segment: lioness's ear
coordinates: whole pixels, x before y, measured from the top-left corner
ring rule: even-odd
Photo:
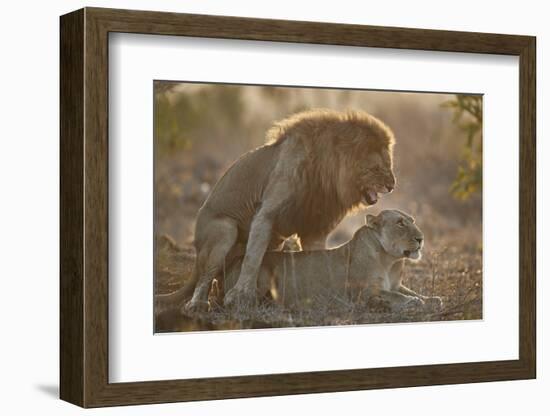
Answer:
[[[377,217],[373,215],[369,214],[367,214],[365,218],[365,224],[370,227],[373,228],[375,227]]]

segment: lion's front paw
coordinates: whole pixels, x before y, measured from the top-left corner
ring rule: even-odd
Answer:
[[[430,309],[435,311],[439,311],[443,309],[443,302],[441,298],[437,296],[433,296],[435,297],[428,297],[424,299],[426,307]]]
[[[242,310],[250,308],[256,306],[256,294],[255,290],[250,290],[246,288],[235,286],[227,292],[224,298],[224,305],[228,308],[238,310]]]
[[[207,301],[193,300],[193,299],[189,301],[181,308],[181,313],[191,315],[189,314],[194,314],[208,311],[209,305]]]

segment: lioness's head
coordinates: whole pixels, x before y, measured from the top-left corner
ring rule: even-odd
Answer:
[[[367,215],[367,226],[375,230],[378,239],[387,253],[398,258],[409,258],[415,260],[420,259],[423,245],[424,236],[415,223],[414,218],[398,210],[384,210],[376,216],[372,215]]]

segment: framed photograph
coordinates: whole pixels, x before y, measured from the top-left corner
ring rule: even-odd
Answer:
[[[93,407],[536,378],[535,231],[535,37],[91,8],[61,16],[61,262],[60,349],[61,399],[85,407]]]

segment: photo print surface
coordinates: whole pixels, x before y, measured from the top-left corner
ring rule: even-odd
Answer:
[[[482,319],[482,95],[386,91],[154,81],[154,134],[155,332],[175,332],[323,326]]]

